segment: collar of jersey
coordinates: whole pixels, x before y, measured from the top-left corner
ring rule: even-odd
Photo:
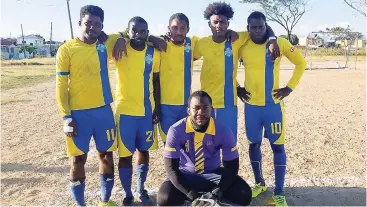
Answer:
[[[205,130],[205,134],[215,135],[216,134],[215,123],[213,118],[210,118],[209,125],[206,131]],[[197,133],[193,128],[191,121],[191,119],[189,116],[186,121],[186,133],[188,133],[192,132]]]
[[[168,42],[168,44],[170,44],[175,47],[184,47],[185,46],[187,41],[186,42],[186,38],[190,38],[189,37],[185,37],[184,41],[181,45],[177,45],[175,44],[171,41]]]

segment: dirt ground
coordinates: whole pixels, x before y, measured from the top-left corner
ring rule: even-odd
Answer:
[[[366,68],[362,61],[357,70],[316,70],[306,71],[297,89],[285,100],[287,121],[286,136],[287,170],[285,185],[285,190],[289,205],[351,205],[366,206],[366,110]],[[65,142],[62,130],[62,124],[55,98],[55,82],[52,80],[32,86],[28,86],[6,90],[2,90],[2,99],[25,100],[11,102],[1,105],[1,205],[54,205],[67,206],[74,205],[70,195],[68,179],[69,162],[65,152]],[[87,173],[86,199],[88,205],[98,205],[99,187],[98,167],[96,152],[92,142],[87,164]],[[252,185],[254,180],[248,157],[247,143],[244,130],[243,109],[243,104],[239,103],[238,135],[241,164],[240,174]],[[165,176],[162,159],[162,144],[159,150],[151,153],[151,165],[146,185],[153,198]],[[268,185],[273,186],[274,176],[271,151],[268,141],[264,140],[262,148],[263,156],[263,173]],[[115,171],[115,185],[112,198],[120,204],[123,197],[117,171]],[[253,201],[252,205],[268,205],[271,198],[271,190]],[[281,70],[281,84],[287,83],[292,74],[292,70]],[[193,80],[193,89],[199,89],[199,73],[195,72]],[[243,72],[239,72],[239,80],[243,84]]]

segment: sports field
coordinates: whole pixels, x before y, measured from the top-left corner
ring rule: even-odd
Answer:
[[[359,58],[356,69],[322,70],[307,70],[304,75],[297,89],[285,100],[287,125],[286,133],[287,170],[285,188],[288,205],[366,205],[366,65],[365,59]],[[70,195],[68,178],[69,162],[65,152],[65,141],[62,129],[62,124],[55,98],[55,72],[54,59],[32,59],[23,64],[22,61],[3,61],[1,71],[1,205],[48,205],[69,206],[74,205]],[[88,205],[97,205],[99,192],[98,159],[92,143],[87,163],[87,172],[86,199]],[[151,164],[146,185],[153,198],[165,176],[161,146],[159,150],[151,153]],[[248,157],[243,116],[243,104],[239,102],[239,127],[240,173],[249,183],[253,184],[253,176]],[[274,179],[272,155],[268,141],[264,140],[262,149],[263,155],[263,173],[268,185],[273,186]],[[117,171],[115,173],[115,185],[112,198],[120,204],[123,197]],[[284,61],[281,72],[281,84],[287,83],[292,74],[291,65]],[[253,201],[252,205],[267,205],[271,197],[271,190]],[[194,72],[193,89],[200,89],[199,72]],[[244,73],[240,70],[237,78],[243,86]],[[115,70],[111,75],[111,82],[115,82]],[[196,66],[201,66],[199,61]]]

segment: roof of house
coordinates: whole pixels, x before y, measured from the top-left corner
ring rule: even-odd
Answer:
[[[31,38],[44,39],[41,35],[36,34],[32,34],[30,35],[25,35],[24,38]],[[18,37],[18,39],[21,39],[23,37]]]
[[[1,45],[3,45],[7,46],[11,45],[15,43],[15,45],[17,40],[12,38],[4,38],[6,39],[2,38],[1,39]]]

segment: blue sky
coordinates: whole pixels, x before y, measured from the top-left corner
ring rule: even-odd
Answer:
[[[130,1],[124,0],[71,0],[70,4],[72,20],[73,24],[74,36],[79,35],[79,28],[77,24],[79,17],[79,12],[81,7],[87,4],[97,5],[103,8],[105,12],[104,30],[108,33],[115,32],[126,28],[128,20],[134,16],[141,16],[148,21],[151,34],[160,34],[166,32],[169,17],[174,13],[181,12],[186,14],[190,20],[190,35],[204,36],[211,34],[203,15],[203,11],[209,3],[215,1],[205,0],[134,0]],[[19,37],[21,34],[20,24],[23,24],[24,34],[40,34],[48,40],[50,35],[50,23],[53,22],[53,39],[61,41],[70,39],[70,34],[69,23],[66,4],[66,0],[1,0],[1,37]],[[361,15],[351,9],[341,0],[310,0],[308,7],[310,11],[306,13],[292,32],[300,36],[304,36],[313,31],[317,31],[326,27],[350,25],[354,30],[366,34],[366,19]],[[257,5],[242,4],[237,0],[226,0],[231,4],[234,9],[235,13],[233,20],[231,20],[230,28],[238,31],[245,30],[246,24],[246,19],[252,10],[256,9]],[[277,35],[285,34],[285,30],[279,25],[273,22],[269,22]]]

